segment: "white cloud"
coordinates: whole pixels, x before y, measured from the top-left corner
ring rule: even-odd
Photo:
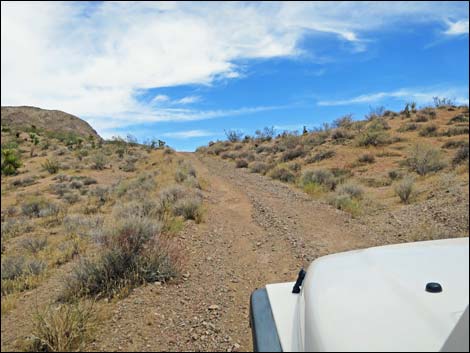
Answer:
[[[176,101],[176,104],[190,104],[198,102],[201,100],[201,97],[197,96],[186,96]]]
[[[346,99],[330,100],[323,100],[316,102],[320,106],[335,106],[356,104],[375,103],[388,99],[404,100],[409,101],[414,101],[420,104],[424,104],[432,102],[434,97],[444,97],[452,99],[458,104],[468,104],[468,88],[441,88],[431,87],[429,88],[418,88],[412,89],[408,88],[404,88],[394,91],[369,93]]]
[[[352,44],[356,51],[365,50],[368,37],[378,30],[396,27],[398,23],[410,23],[430,21],[446,22],[448,17],[455,20],[448,30],[449,34],[458,33],[468,20],[468,7],[457,3],[383,2],[340,2],[332,4],[328,2],[285,3],[271,2],[208,2],[204,3],[152,2],[2,2],[1,7],[1,105],[31,105],[52,109],[59,109],[91,120],[100,126],[130,123],[136,120],[148,121],[222,116],[228,112],[180,112],[161,110],[160,105],[170,103],[162,95],[147,106],[138,100],[136,93],[145,89],[190,84],[210,85],[215,79],[234,79],[242,75],[235,62],[242,59],[293,57],[303,53],[298,44],[306,33],[327,33]],[[180,98],[180,104],[188,104],[196,98]]]
[[[162,134],[162,136],[167,137],[179,139],[187,139],[197,137],[203,137],[212,136],[216,135],[216,134],[210,131],[204,130],[186,130],[188,131],[184,131],[170,132]]]
[[[166,95],[158,94],[160,95],[156,95],[151,101],[151,103],[159,103],[166,102],[170,100],[170,98]]]
[[[448,26],[448,28],[444,33],[448,35],[455,35],[468,34],[469,32],[469,21],[468,19],[466,20],[462,20],[454,22],[447,22]]]

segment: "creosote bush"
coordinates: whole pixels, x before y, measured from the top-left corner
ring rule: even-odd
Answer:
[[[406,162],[410,169],[423,176],[429,173],[438,171],[444,168],[445,164],[442,160],[441,156],[440,151],[430,146],[422,144],[415,144],[412,148]]]

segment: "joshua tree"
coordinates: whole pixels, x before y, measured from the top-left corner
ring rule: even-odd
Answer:
[[[34,153],[35,146],[36,146],[40,143],[38,135],[34,133],[30,133],[30,137],[32,145],[31,146],[30,157],[33,157]]]

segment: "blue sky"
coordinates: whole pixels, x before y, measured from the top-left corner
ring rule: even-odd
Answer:
[[[315,127],[349,113],[359,120],[373,107],[381,106],[395,110],[402,109],[405,102],[416,101],[420,106],[430,104],[433,96],[449,97],[461,104],[468,104],[469,89],[468,2],[372,3],[355,2],[337,3],[184,3],[24,3],[2,2],[2,105],[30,105],[66,111],[87,120],[104,137],[132,134],[142,141],[148,138],[161,138],[177,150],[191,150],[212,140],[224,139],[224,130],[234,129],[249,134],[265,126],[275,126],[278,131]]]

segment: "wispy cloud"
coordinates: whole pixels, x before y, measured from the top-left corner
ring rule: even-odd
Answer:
[[[213,136],[217,135],[216,133],[206,130],[186,130],[188,131],[184,131],[170,132],[162,134],[162,136],[167,137],[179,139],[186,139],[198,137],[202,137]]]
[[[183,122],[207,120],[212,119],[233,116],[242,116],[261,112],[270,111],[288,108],[290,106],[259,106],[257,107],[244,107],[236,109],[202,110],[179,108],[148,109],[144,107],[134,111],[128,111],[115,114],[111,117],[104,119],[100,116],[89,116],[84,119],[99,131],[145,123],[172,122]]]
[[[414,101],[420,104],[429,103],[433,101],[433,97],[445,97],[453,99],[459,104],[468,104],[468,88],[447,88],[441,89],[433,87],[435,88],[425,88],[417,89],[403,88],[398,90],[386,92],[378,92],[363,94],[352,98],[333,100],[321,100],[316,103],[320,106],[335,106],[357,104],[375,103],[383,101],[387,99]]]
[[[447,22],[448,28],[444,33],[448,35],[454,36],[457,35],[468,34],[469,32],[469,19],[465,19],[453,22],[449,21]]]

